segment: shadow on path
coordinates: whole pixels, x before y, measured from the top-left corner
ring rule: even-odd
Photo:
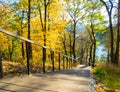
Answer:
[[[9,92],[15,92],[17,91],[7,90],[9,89],[0,88],[0,90],[1,90]],[[0,91],[0,92],[1,92],[2,91]]]
[[[5,85],[17,86],[20,87],[29,88],[33,90],[35,89],[36,90],[37,89],[45,91],[54,92],[58,92],[56,91],[47,89],[43,89],[39,87],[35,87],[23,85],[21,85],[14,83],[2,82],[0,83],[3,83]],[[2,90],[9,92],[18,92],[16,91],[15,91],[3,88],[0,88],[0,90]],[[0,91],[0,92],[1,92],[2,91]]]
[[[37,73],[39,74],[34,74],[30,76],[17,77],[5,79],[1,79],[0,82],[0,92],[89,92],[90,90],[89,83],[90,85],[90,68],[82,65],[81,65],[76,68],[75,68],[68,70],[61,71],[49,73],[41,74]]]

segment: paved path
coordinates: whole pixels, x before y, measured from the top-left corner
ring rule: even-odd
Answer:
[[[26,75],[27,76],[18,77],[3,79],[0,80],[0,92],[90,92],[90,67],[86,67],[82,65],[81,65],[76,68],[69,70],[62,71],[51,73],[40,74],[36,74],[28,76]]]

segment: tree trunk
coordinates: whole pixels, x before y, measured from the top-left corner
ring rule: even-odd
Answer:
[[[23,36],[23,21],[24,15],[24,11],[22,11],[22,15],[21,26],[20,35]],[[24,46],[24,42],[22,42],[21,45],[21,50],[22,58],[25,59],[25,55]]]
[[[31,5],[30,0],[28,0],[28,39],[32,39],[30,37],[30,17],[31,9]],[[28,58],[30,59],[31,58],[32,60],[32,47],[31,43],[28,43],[28,50],[30,50],[26,52],[28,52]]]
[[[12,61],[13,54],[14,50],[14,43],[12,39],[12,46],[9,45],[8,47],[9,55],[9,60]]]
[[[48,15],[47,13],[48,18],[47,16],[48,20],[48,23],[47,21],[48,24],[47,23],[48,26],[48,31],[50,31],[50,10],[49,12],[50,8],[51,7],[47,7]],[[50,1],[51,0],[48,0],[48,4]]]
[[[93,65],[92,64],[92,60],[93,60],[92,56],[93,52],[92,54],[93,50],[93,41],[92,34],[91,34],[89,29],[87,27],[87,30],[89,34],[91,42],[90,46],[89,57],[89,66]]]
[[[96,53],[96,40],[95,35],[93,29],[93,25],[91,29],[92,29],[93,42],[93,54],[92,67],[96,66],[95,65],[95,61]]]
[[[114,55],[113,50],[114,52],[113,42],[114,36],[113,35],[113,31],[112,18],[111,19],[112,14],[113,4],[111,0],[109,0],[110,6],[111,6],[109,10],[109,8],[107,4],[104,0],[99,0],[105,5],[109,18],[109,22],[110,30],[111,40],[110,44],[111,50],[110,48],[111,53],[110,51],[111,55],[110,53],[111,61],[111,63],[114,64]]]
[[[63,43],[65,55],[69,55],[67,53],[66,42],[66,37],[64,33]]]
[[[96,51],[96,40],[94,40],[94,46],[93,44],[94,47],[93,52],[93,56],[92,67],[95,67],[95,63]]]
[[[12,61],[12,57],[13,53],[10,46],[8,46],[9,56],[9,60]]]
[[[92,58],[93,45],[93,44],[92,42],[90,46],[89,59],[89,65],[90,67],[93,59]]]
[[[70,57],[72,57],[72,43],[71,34],[69,34],[69,42],[70,40],[69,44],[70,52]]]
[[[96,52],[95,54],[96,50],[96,40],[94,30],[93,20],[93,16],[91,14],[91,27],[92,35],[93,41],[92,39],[93,47],[93,54],[92,63],[92,67],[96,66],[95,65],[95,58],[96,54],[95,56]]]
[[[119,45],[120,33],[120,0],[118,0],[118,23],[117,28],[118,26],[117,31],[117,36],[116,47],[116,51],[114,61],[115,65],[118,66],[119,60]]]
[[[47,14],[47,4],[46,0],[44,0],[44,12],[45,10],[44,15],[44,31],[43,29],[44,33],[43,31],[44,35],[43,33],[44,37],[44,46],[46,46],[46,26]],[[46,60],[46,49],[44,47],[43,52],[44,63]]]
[[[46,46],[46,26],[47,14],[47,2],[48,1],[44,0],[44,12],[45,10],[44,17],[44,46]]]
[[[9,56],[9,60],[12,61],[12,54],[10,46],[8,46]]]
[[[47,29],[46,25],[47,19],[47,5],[48,5],[47,0],[44,0],[44,19],[41,18],[43,18],[42,15],[42,11],[40,6],[38,9],[40,17],[40,21],[43,33],[43,40],[44,38],[43,43],[45,47],[46,45],[46,33]],[[45,72],[45,68],[46,56],[46,48],[43,47],[43,72]],[[50,29],[50,27],[48,27],[48,32]],[[48,0],[49,3],[50,0]],[[49,18],[49,13],[48,16]]]
[[[111,63],[114,64],[114,55],[113,50],[114,52],[113,43],[113,32],[112,19],[110,14],[109,17],[110,29],[111,41],[110,45],[111,47]]]
[[[73,40],[73,56],[75,60],[76,57],[75,49],[76,41],[76,22],[74,20],[74,26],[73,35],[74,33]]]
[[[44,34],[43,35],[44,39],[43,37],[44,41],[44,46],[46,46],[46,26],[47,14],[47,2],[48,1],[44,0],[44,23],[43,25],[42,19],[42,15],[41,17],[41,21],[42,23],[41,23],[43,27],[42,29]],[[46,56],[46,48],[43,48],[43,72],[45,72],[45,68]]]
[[[109,49],[108,47],[107,54],[107,62],[109,62],[110,54]]]
[[[88,61],[88,47],[86,50],[86,56],[85,60],[86,58],[85,63],[86,61],[86,67],[88,64],[87,65]]]
[[[24,42],[22,42],[21,45],[22,49],[21,47],[22,51],[21,49],[22,54],[22,58],[25,59],[25,55],[24,48]]]
[[[68,55],[66,45],[66,36],[64,32],[64,36],[63,43],[65,55],[69,56]],[[66,57],[67,62],[68,60],[68,58]]]

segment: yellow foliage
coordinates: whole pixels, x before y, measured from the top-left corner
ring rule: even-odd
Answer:
[[[99,87],[97,89],[96,87],[96,92],[107,92],[105,90]]]
[[[55,50],[57,50],[59,51],[63,49],[62,43],[61,41],[61,37],[62,39],[65,32],[65,28],[67,24],[66,20],[61,17],[61,16],[65,15],[63,11],[63,6],[61,4],[60,0],[51,0],[51,2],[47,7],[47,13],[49,13],[49,20],[47,15],[46,26],[46,32],[43,32],[43,29],[41,25],[42,23],[44,26],[44,4],[41,8],[42,12],[41,11],[42,17],[42,22],[41,24],[40,17],[40,16],[37,10],[35,10],[31,9],[31,13],[33,11],[35,11],[35,17],[31,17],[31,23],[30,36],[31,40],[32,40],[43,45],[44,43],[44,33],[46,36],[46,46]],[[15,17],[13,16],[15,12],[11,12],[11,14],[5,16],[5,21],[1,20],[0,21],[0,26],[4,24],[2,23],[3,21],[6,25],[3,27],[7,30],[14,33],[20,33],[22,31],[23,33],[19,34],[22,36],[26,38],[27,38],[28,34],[28,29],[27,24],[22,30],[21,25],[19,19],[20,18],[19,16]],[[12,43],[9,40],[13,39],[10,36],[4,35],[1,33],[0,34],[0,41],[1,39],[0,47],[4,47],[5,48],[3,49],[8,51],[8,46],[12,47]],[[39,62],[42,58],[42,48],[38,46],[32,45],[33,58],[33,62]],[[28,2],[25,0],[21,0],[19,5],[18,3],[16,7],[24,11],[28,8]],[[17,58],[21,59],[22,57],[21,52],[20,52],[22,48],[21,46],[21,42],[24,42],[22,41],[21,40],[19,45],[17,45],[16,50],[19,49],[19,50]],[[17,29],[12,28],[14,27],[9,26],[5,26],[9,24],[9,23],[13,23]],[[33,7],[36,3],[35,4],[34,0],[31,0],[31,5],[33,5]],[[50,55],[50,51],[47,51],[47,55]],[[42,2],[44,0],[38,0],[38,2]],[[56,54],[55,58],[59,57]],[[2,11],[0,8],[0,12]],[[12,20],[12,21],[9,20],[13,19]],[[25,21],[27,21],[26,19]],[[25,46],[25,44],[23,45]],[[25,49],[25,47],[23,48]],[[19,21],[16,21],[17,20]]]

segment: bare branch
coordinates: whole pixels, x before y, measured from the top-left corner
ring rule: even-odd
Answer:
[[[105,1],[104,0],[100,0],[105,6],[108,13],[109,15],[109,12],[110,14],[109,9]]]

